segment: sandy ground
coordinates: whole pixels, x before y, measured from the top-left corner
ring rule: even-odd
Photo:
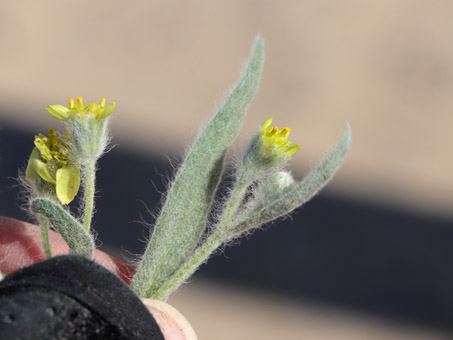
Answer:
[[[279,339],[292,340],[440,340],[452,339],[450,335],[440,332],[424,330],[413,326],[405,326],[348,312],[323,308],[306,304],[302,305],[273,296],[265,295],[256,292],[239,290],[226,286],[213,285],[196,279],[196,282],[176,293],[168,301],[186,315],[197,332],[199,339],[213,339],[217,340],[246,339],[273,340]]]
[[[332,147],[344,128],[346,120],[350,121],[354,134],[352,151],[329,190],[380,201],[416,212],[441,214],[452,217],[453,121],[453,35],[452,23],[453,2],[420,0],[268,1],[119,1],[107,0],[70,2],[51,0],[31,1],[5,0],[0,5],[0,106],[13,114],[0,119],[26,125],[33,124],[38,132],[56,125],[44,111],[50,103],[65,103],[69,97],[84,96],[87,101],[97,101],[101,96],[119,103],[112,125],[115,142],[132,145],[146,152],[169,152],[175,154],[197,133],[201,121],[206,121],[237,78],[255,35],[260,32],[266,42],[266,62],[260,91],[249,112],[238,142],[245,143],[256,127],[270,115],[279,126],[292,126],[291,140],[303,146],[293,162],[295,174],[300,177]],[[356,339],[442,339],[436,335],[425,334],[359,319],[334,319],[283,304],[260,302],[233,293],[231,300],[211,287],[192,287],[174,300],[176,305],[189,301],[191,306],[181,308],[195,324],[201,339],[302,339]],[[282,328],[265,328],[259,338],[252,335],[277,308],[288,337],[278,336]],[[213,302],[224,307],[218,312],[229,316],[218,318],[212,314]],[[231,337],[239,324],[243,335]],[[224,335],[212,334],[212,328],[225,330]],[[240,303],[241,313],[234,308]]]

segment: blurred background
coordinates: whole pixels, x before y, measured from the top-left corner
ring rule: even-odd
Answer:
[[[206,122],[239,76],[255,35],[260,33],[266,41],[266,60],[260,90],[253,102],[233,150],[239,151],[259,124],[272,115],[277,126],[293,128],[290,140],[302,146],[290,167],[299,180],[333,147],[349,120],[353,130],[352,150],[330,186],[284,222],[273,223],[210,260],[191,281],[169,299],[191,322],[201,339],[452,339],[453,295],[453,136],[453,1],[381,0],[187,1],[105,1],[7,0],[0,3],[0,214],[27,220],[20,206],[17,169],[24,166],[33,147],[34,134],[59,127],[44,110],[48,104],[65,104],[70,97],[83,96],[87,104],[103,97],[118,104],[111,124],[115,147],[100,160],[99,193],[95,226],[101,248],[129,257],[142,252],[149,230],[141,221],[154,222],[150,211],[156,213],[167,178],[198,131],[201,122]]]

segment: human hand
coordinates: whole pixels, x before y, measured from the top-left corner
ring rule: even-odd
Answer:
[[[14,272],[19,269],[41,261],[45,260],[45,256],[41,243],[40,228],[34,225],[14,219],[5,217],[0,217],[0,271],[5,275]],[[193,329],[185,318],[175,309],[164,302],[150,299],[141,299],[157,322],[166,340],[196,340],[197,338]],[[111,271],[121,278],[124,282],[129,283],[131,277],[134,272],[133,266],[116,257],[95,249],[95,261]],[[49,238],[53,256],[69,254],[69,249],[64,241],[58,233],[50,231]]]

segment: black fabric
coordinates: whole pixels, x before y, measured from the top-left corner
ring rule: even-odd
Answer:
[[[80,256],[67,255],[53,258],[22,269],[7,276],[0,284],[0,340],[7,339],[36,339],[83,339],[130,340],[134,339],[165,340],[156,322],[149,311],[131,289],[116,276],[101,266]]]

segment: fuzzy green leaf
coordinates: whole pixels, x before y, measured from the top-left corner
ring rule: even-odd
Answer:
[[[171,275],[180,267],[195,248],[205,227],[207,215],[216,189],[222,174],[225,154],[241,127],[247,108],[257,92],[264,58],[264,51],[263,40],[258,37],[255,42],[249,61],[237,83],[218,112],[213,117],[198,136],[177,174],[155,226],[152,238],[144,254],[131,286],[140,297],[149,297],[162,286]]]
[[[348,123],[345,132],[331,152],[327,156],[324,160],[319,163],[301,182],[282,194],[279,198],[259,206],[258,210],[251,210],[244,216],[240,216],[230,229],[232,233],[232,236],[238,234],[267,222],[271,221],[288,213],[302,205],[314,196],[331,180],[343,161],[349,149],[351,140],[352,132]]]
[[[65,210],[59,205],[51,200],[44,198],[36,198],[31,201],[31,209],[33,213],[39,214],[48,219],[54,228],[58,231],[65,241],[70,249],[71,253],[84,256],[92,260],[94,253],[94,243],[90,234]]]

